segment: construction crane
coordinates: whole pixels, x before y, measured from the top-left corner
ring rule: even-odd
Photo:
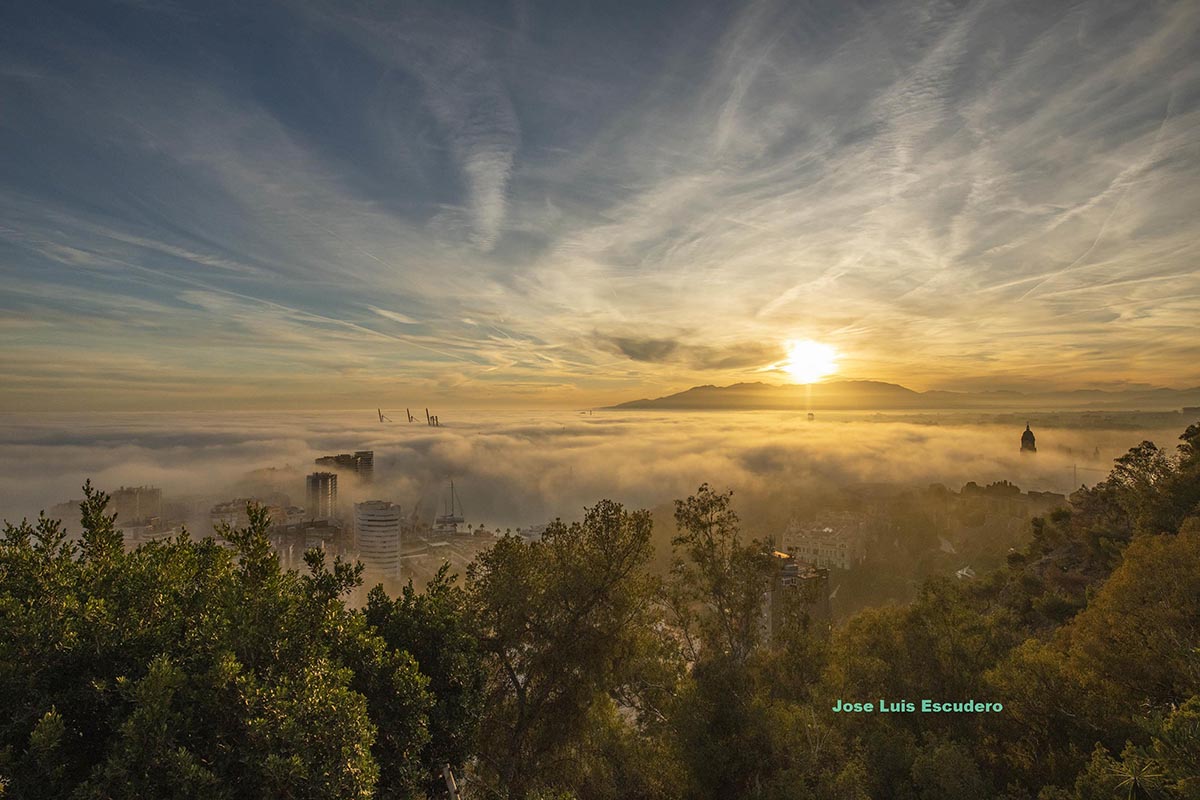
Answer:
[[[1107,474],[1108,470],[1088,467],[1080,467],[1074,463],[1071,469],[1072,471],[1073,491],[1081,486],[1078,476],[1079,471],[1091,472],[1101,474]]]

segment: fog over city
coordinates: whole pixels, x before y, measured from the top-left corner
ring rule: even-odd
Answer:
[[[918,488],[938,481],[955,490],[966,482],[1011,481],[1025,490],[1069,491],[1075,478],[1089,485],[1103,478],[1114,458],[1146,438],[1170,449],[1183,426],[1176,415],[1046,415],[1030,417],[1040,447],[1037,455],[1023,455],[1018,447],[1023,425],[1014,418],[977,414],[882,416],[827,414],[810,423],[800,414],[776,412],[670,413],[601,411],[592,413],[457,412],[439,428],[401,422],[378,423],[373,409],[359,412],[184,414],[13,414],[0,417],[0,514],[12,521],[80,496],[80,485],[88,478],[105,491],[132,485],[158,485],[167,496],[209,501],[249,497],[268,488],[288,494],[296,505],[304,504],[304,477],[319,456],[364,449],[375,451],[375,483],[369,488],[345,481],[343,499],[388,499],[430,517],[441,507],[448,480],[454,480],[469,523],[506,527],[540,524],[559,516],[570,520],[601,497],[638,507],[656,507],[692,492],[702,482],[736,490],[739,508],[769,502],[784,516],[820,494],[859,482],[890,482]]]
[[[0,20],[0,797],[364,800],[1086,800],[1200,797],[1200,0],[650,0],[580,3],[534,0],[3,0]]]

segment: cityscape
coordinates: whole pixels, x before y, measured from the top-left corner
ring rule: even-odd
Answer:
[[[460,575],[501,537],[514,535],[535,542],[545,533],[549,520],[508,528],[467,521],[459,488],[451,478],[430,497],[420,496],[405,504],[380,496],[386,475],[377,483],[374,450],[316,456],[309,468],[267,467],[247,472],[239,484],[255,493],[214,502],[204,497],[174,496],[155,486],[119,486],[108,493],[125,550],[186,533],[214,538],[229,547],[222,530],[246,528],[252,507],[264,509],[269,518],[268,537],[283,569],[305,569],[304,554],[313,549],[362,565],[364,586],[350,602],[365,603],[366,590],[378,583],[393,592],[410,582],[420,586],[434,577],[444,564]],[[876,556],[910,534],[897,525],[899,507],[916,502],[926,514],[925,546],[944,557],[940,568],[960,581],[976,578],[975,564],[999,564],[1009,547],[1018,543],[1030,520],[1066,505],[1066,493],[1022,489],[1005,479],[982,486],[971,480],[956,490],[937,483],[918,489],[900,482],[841,486],[822,502],[808,503],[805,513],[767,522],[759,538],[770,543],[779,564],[774,584],[764,593],[763,632],[771,636],[772,596],[785,588],[802,588],[815,613],[828,622],[858,610],[865,602],[854,594],[863,574],[878,569]],[[47,516],[71,522],[79,516],[81,499],[52,505]],[[1020,454],[1037,454],[1036,436],[1028,424],[1018,439]],[[846,594],[837,600],[845,576]],[[1072,466],[1072,481],[1078,478],[1078,466]]]
[[[0,3],[0,800],[1200,800],[1200,0],[608,0],[6,0]]]
[[[270,517],[270,541],[285,569],[303,569],[305,551],[315,548],[334,556],[362,562],[367,586],[382,583],[393,590],[411,579],[420,584],[432,577],[444,562],[461,572],[483,550],[505,532],[536,538],[546,525],[502,531],[466,522],[452,480],[446,486],[444,509],[430,508],[430,515],[421,516],[419,502],[407,508],[389,500],[374,499],[374,452],[366,450],[315,458],[314,471],[303,476],[303,489],[291,493],[282,473],[289,475],[295,470],[267,468],[246,474],[246,484],[267,489],[252,496],[232,498],[207,506],[207,501],[166,496],[161,488],[152,486],[120,486],[110,492],[111,506],[127,550],[148,542],[175,537],[189,528],[202,536],[214,533],[219,541],[222,527],[243,528],[248,524],[248,507],[264,508]],[[47,510],[51,516],[68,521],[78,517],[80,500],[63,502]]]

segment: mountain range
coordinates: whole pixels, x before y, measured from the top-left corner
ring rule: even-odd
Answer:
[[[757,382],[725,386],[703,385],[659,398],[634,400],[611,407],[618,409],[730,410],[738,409],[836,411],[989,409],[1000,410],[1122,410],[1165,411],[1200,406],[1200,387],[1185,389],[1157,388],[1134,388],[1119,390],[1086,389],[1066,391],[1027,392],[1008,391],[960,392],[937,390],[918,392],[897,384],[865,380],[843,380],[803,385],[782,385]]]

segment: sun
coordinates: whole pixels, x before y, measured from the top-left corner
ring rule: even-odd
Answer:
[[[814,383],[836,372],[838,353],[832,346],[809,340],[794,340],[786,343],[788,358],[780,366],[789,373],[794,382],[800,384]]]

